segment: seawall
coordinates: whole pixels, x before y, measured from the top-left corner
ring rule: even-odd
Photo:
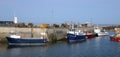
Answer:
[[[40,38],[41,36],[42,31],[43,32],[47,33],[47,36],[46,36],[49,41],[50,39],[49,35],[53,34],[52,33],[56,35],[57,37],[56,36],[57,40],[58,40],[62,39],[65,35],[67,31],[67,29],[65,28],[32,28],[34,29],[30,28],[21,28],[15,27],[17,28],[13,27],[0,27],[0,41],[1,39],[5,39],[5,37],[9,35],[9,32],[14,31],[19,32],[23,39],[24,38],[31,38],[31,36],[32,34],[33,38]]]

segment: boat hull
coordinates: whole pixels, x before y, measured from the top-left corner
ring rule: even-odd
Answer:
[[[67,37],[67,39],[70,41],[78,41],[85,40],[86,39],[86,35],[79,35],[69,34],[68,32]]]
[[[110,36],[110,40],[115,41],[116,41],[120,42],[120,37],[114,37]]]
[[[87,39],[93,38],[99,36],[96,34],[86,34]]]
[[[40,39],[34,38],[36,39],[32,38],[16,38],[6,37],[9,43],[9,44],[14,45],[39,45],[44,43],[48,40],[44,39]]]
[[[109,34],[106,32],[100,32],[96,34],[98,34],[98,36],[107,36]]]
[[[93,35],[86,35],[87,37],[87,39],[93,38],[95,36]]]

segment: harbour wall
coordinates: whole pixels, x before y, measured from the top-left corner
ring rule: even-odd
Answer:
[[[54,35],[57,37],[54,37],[58,40],[65,38],[64,37],[67,33],[68,29],[66,28],[53,28],[55,27],[51,28],[25,28],[11,27],[0,27],[0,42],[1,40],[1,39],[5,39],[5,37],[10,35],[8,34],[12,31],[19,32],[19,35],[21,35],[21,38],[40,38],[42,36],[41,33],[46,33],[45,38],[47,38],[48,41],[53,37],[55,36],[50,37],[52,36],[50,35]],[[86,31],[93,31],[94,27],[89,27],[85,28],[87,27],[84,27],[80,28],[75,28],[78,29]],[[6,41],[7,40],[5,40],[5,41]]]
[[[59,40],[63,38],[66,34],[67,33],[67,29],[65,28],[21,28],[15,27],[17,28],[13,27],[0,27],[0,40],[6,38],[4,37],[8,36],[11,31],[19,32],[19,34],[20,34],[22,38],[32,38],[30,37],[35,38],[40,38],[42,36],[41,33],[46,33],[46,36],[49,41],[50,39],[50,37],[48,37],[52,34],[56,35],[57,40]]]

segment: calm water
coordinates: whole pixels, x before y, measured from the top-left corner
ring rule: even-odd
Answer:
[[[38,46],[9,46],[5,44],[0,44],[0,57],[120,57],[120,42],[116,42],[112,41],[109,40],[109,36],[104,36],[106,37],[98,37],[86,40],[86,41],[74,43],[68,43],[64,41],[62,41],[64,42],[60,41],[54,44],[49,44]]]

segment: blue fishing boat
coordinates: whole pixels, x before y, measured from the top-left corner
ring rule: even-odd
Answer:
[[[80,30],[72,29],[70,29],[67,33],[67,39],[70,41],[79,41],[87,39],[86,38],[86,37],[85,33]]]
[[[38,38],[23,38],[19,35],[16,34],[18,33],[10,33],[11,35],[6,37],[8,41],[9,44],[12,45],[39,45],[43,44],[47,42],[47,39],[42,37]]]

